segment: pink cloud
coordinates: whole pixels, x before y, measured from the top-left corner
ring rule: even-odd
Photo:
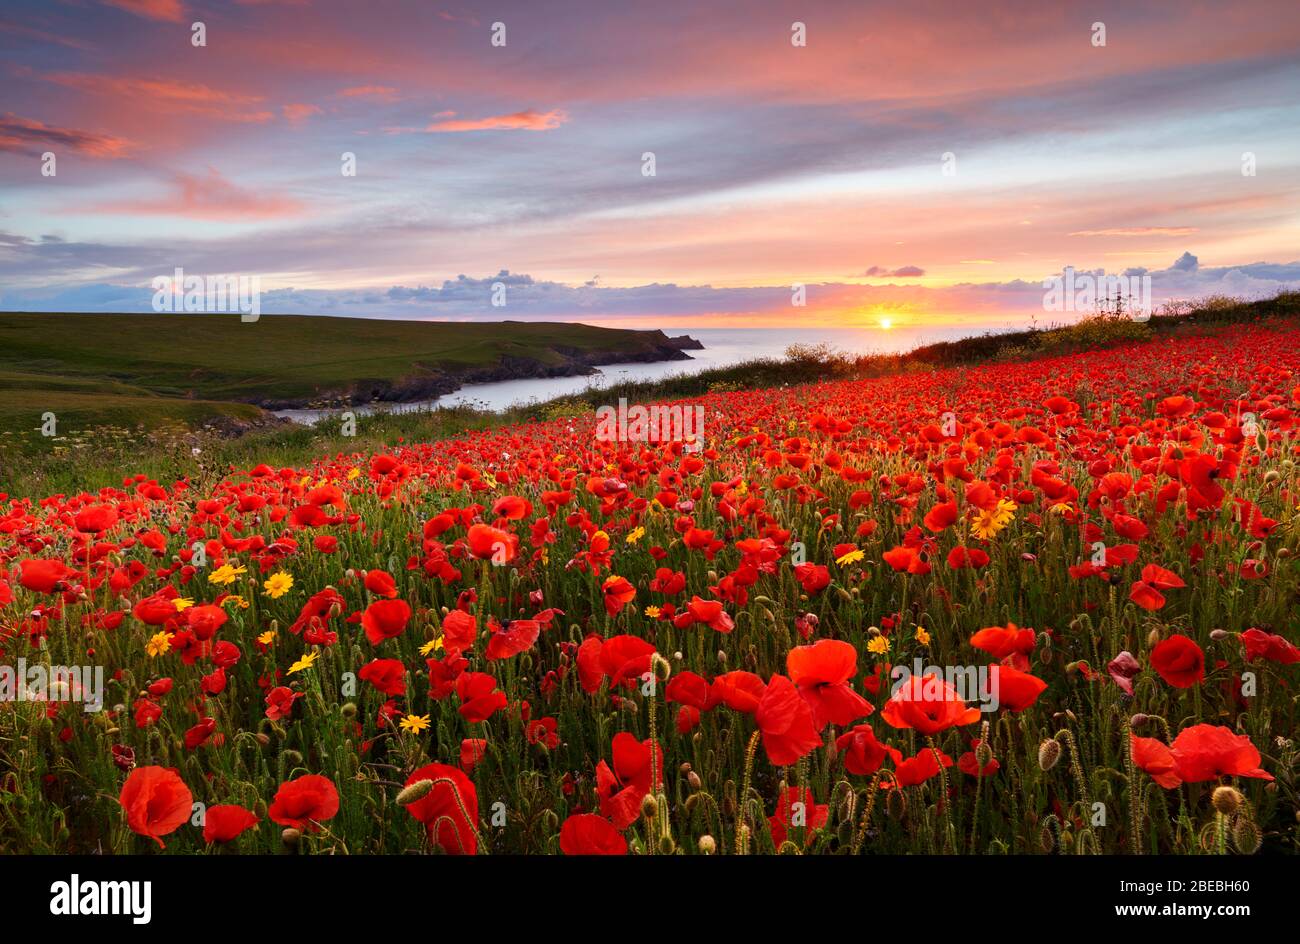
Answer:
[[[1098,237],[1183,236],[1193,235],[1199,231],[1198,227],[1163,227],[1140,226],[1136,227],[1124,227],[1070,232],[1069,236]]]
[[[116,159],[124,157],[131,146],[125,139],[109,135],[48,125],[36,120],[23,118],[11,113],[0,114],[0,151],[19,153],[39,153],[46,149],[63,147],[92,158]]]
[[[446,120],[430,124],[425,130],[431,132],[462,132],[484,130],[519,130],[540,131],[553,130],[568,120],[567,114],[561,110],[538,112],[532,109],[515,113],[468,120]]]
[[[233,221],[279,218],[296,215],[303,205],[295,199],[279,195],[258,193],[236,186],[211,167],[205,176],[176,174],[172,181],[173,193],[165,198],[121,201],[93,206],[88,212],[121,215],[146,215],[173,216],[214,221]]]
[[[104,0],[108,5],[124,10],[145,18],[167,22],[182,22],[184,17],[184,9],[180,0]]]
[[[291,124],[298,125],[306,121],[307,118],[313,115],[318,115],[323,113],[321,109],[317,106],[309,104],[289,104],[282,106],[282,110],[285,117]]]
[[[343,89],[338,94],[343,97],[356,98],[371,98],[387,102],[396,102],[399,98],[399,93],[397,88],[391,86],[373,85],[361,85]]]

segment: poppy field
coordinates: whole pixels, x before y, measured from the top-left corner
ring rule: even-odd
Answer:
[[[1263,322],[1071,355],[806,386],[706,394],[703,443],[597,436],[595,416],[575,416],[279,468],[265,464],[177,482],[134,476],[94,493],[0,499],[0,769],[0,853],[229,854],[1247,854],[1295,851],[1300,838],[1296,744],[1300,513],[1300,328]]]

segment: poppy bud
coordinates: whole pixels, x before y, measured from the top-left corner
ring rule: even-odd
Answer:
[[[717,654],[717,658],[719,663],[724,664],[727,662],[727,656],[724,650],[719,650]]]
[[[283,830],[281,835],[282,843],[287,847],[295,847],[298,843],[302,834],[300,830],[291,827]]]
[[[295,750],[285,750],[282,755],[286,763],[291,766],[296,766],[302,763],[303,759],[303,755],[299,752]]]
[[[1147,640],[1148,647],[1154,648],[1160,641],[1160,634],[1158,629],[1152,629],[1148,635]]]
[[[1244,801],[1244,797],[1236,788],[1229,786],[1220,786],[1213,791],[1212,798],[1212,803],[1217,812],[1224,815],[1231,815],[1237,812]]]
[[[258,742],[260,746],[265,747],[269,745],[271,740],[269,736],[260,732],[255,735],[255,738]]]
[[[692,790],[699,791],[702,786],[702,781],[698,774],[692,770],[687,775],[687,781]]]
[[[408,806],[428,795],[433,787],[433,780],[425,778],[415,782],[404,788],[396,797],[396,803],[401,806]]]
[[[654,795],[648,793],[643,799],[641,803],[641,815],[647,819],[654,819],[658,814],[658,802]]]
[[[1226,630],[1220,629],[1211,630],[1210,638],[1215,641],[1220,641],[1228,636],[1229,634]]]
[[[1038,761],[1040,768],[1044,771],[1051,770],[1060,759],[1062,749],[1060,742],[1051,737],[1041,742],[1038,753]]]
[[[706,855],[713,855],[716,851],[716,842],[712,836],[706,834],[701,836],[698,842],[698,848],[701,854]]]
[[[1232,837],[1233,843],[1240,853],[1248,855],[1255,853],[1262,843],[1262,834],[1257,824],[1246,816],[1238,816],[1235,821],[1232,828]]]
[[[340,708],[340,714],[345,718],[354,718],[357,713],[357,706],[351,702],[345,702]]]
[[[673,840],[671,836],[665,835],[660,837],[659,844],[659,853],[665,855],[670,855],[674,853],[676,848]]]
[[[1130,717],[1130,726],[1134,728],[1142,727],[1149,720],[1149,716],[1143,713],[1137,713]]]

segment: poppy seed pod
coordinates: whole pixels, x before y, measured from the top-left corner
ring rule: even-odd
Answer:
[[[1224,815],[1232,815],[1238,811],[1244,801],[1244,797],[1236,788],[1229,786],[1220,786],[1213,791],[1212,798],[1212,803],[1217,812]]]
[[[407,786],[399,792],[396,798],[396,803],[401,806],[407,806],[427,796],[433,788],[433,781],[429,779],[422,779]]]
[[[713,855],[716,851],[716,841],[711,835],[705,834],[698,841],[697,847],[702,855]]]
[[[1038,753],[1038,761],[1040,768],[1044,771],[1051,770],[1059,760],[1062,752],[1062,748],[1060,742],[1053,738],[1049,738],[1041,742]]]
[[[642,799],[641,806],[641,815],[647,819],[654,819],[658,814],[658,803],[656,798],[653,794],[648,794]]]

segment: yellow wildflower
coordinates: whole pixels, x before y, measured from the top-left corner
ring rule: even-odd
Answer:
[[[319,651],[313,651],[303,656],[292,665],[288,671],[288,674],[293,674],[313,667],[319,656]]]
[[[868,644],[868,651],[879,656],[885,654],[889,651],[889,643],[887,638],[882,635],[879,635],[872,638]]]
[[[646,534],[644,527],[637,527],[626,536],[626,543],[633,544],[640,540]]]
[[[972,535],[983,540],[987,540],[995,536],[1013,520],[1016,507],[1015,503],[1003,497],[994,509],[980,511],[970,525]]]
[[[434,640],[430,640],[420,647],[419,652],[422,656],[428,656],[431,652],[443,650],[444,646],[443,638],[441,636]]]
[[[924,628],[918,627],[915,633],[915,639],[920,645],[928,647],[931,640],[930,634]]]
[[[171,646],[171,637],[168,633],[160,632],[151,637],[146,646],[147,655],[152,658],[164,654],[170,650]]]
[[[400,724],[401,730],[417,734],[431,726],[430,715],[418,716],[413,714],[409,714],[401,720]]]
[[[855,549],[844,554],[836,559],[836,563],[841,566],[845,566],[859,561],[863,559],[865,555],[861,549]]]
[[[662,612],[659,606],[652,605],[645,606],[644,615],[649,618],[659,618]]]
[[[223,605],[232,605],[240,609],[246,609],[250,606],[248,602],[243,596],[237,595],[227,595],[222,602]]]
[[[265,646],[269,646],[273,642],[276,637],[276,633],[273,631],[265,631],[257,637],[257,642]]]
[[[172,602],[178,612],[182,612],[194,605],[194,601],[192,598],[182,597],[176,597]]]
[[[211,573],[208,577],[208,582],[217,585],[228,585],[236,581],[239,576],[247,572],[247,568],[241,565],[237,566],[227,563],[222,565]]]
[[[294,584],[293,576],[285,572],[277,572],[263,583],[266,594],[273,599],[277,599],[285,595]]]
[[[348,481],[353,481],[361,475],[361,472],[359,468],[354,466],[355,467],[350,468],[347,474]]]

